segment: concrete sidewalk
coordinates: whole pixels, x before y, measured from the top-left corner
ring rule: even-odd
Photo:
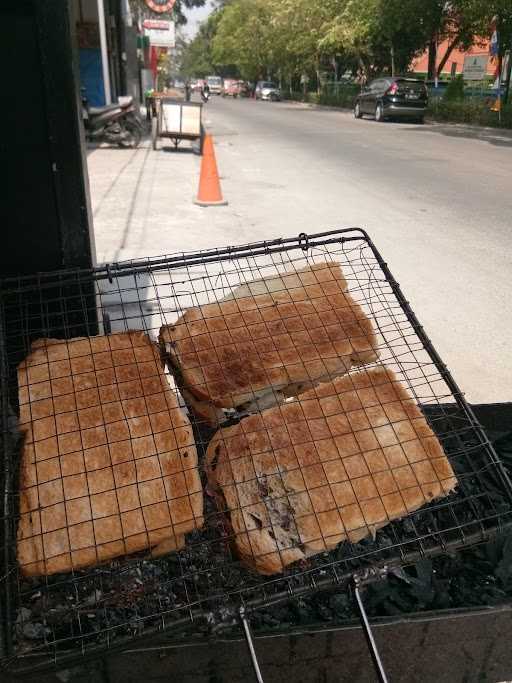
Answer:
[[[223,218],[224,207],[202,208],[192,203],[198,188],[201,157],[193,153],[190,143],[186,142],[176,151],[170,146],[154,151],[149,140],[145,140],[137,150],[125,150],[112,147],[100,147],[89,151],[88,159],[97,259],[98,263],[119,261],[220,245],[229,240]]]

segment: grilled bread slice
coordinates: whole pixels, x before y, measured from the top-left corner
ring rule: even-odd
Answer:
[[[133,331],[97,337],[63,340],[41,339],[34,343],[30,353],[18,368],[20,428],[24,438],[21,457],[20,506],[17,547],[18,562],[24,575],[46,575],[89,567],[122,555],[150,549],[159,554],[182,547],[185,533],[203,525],[202,489],[197,466],[197,454],[191,427],[166,379],[157,347],[141,332]]]
[[[253,412],[270,407],[322,381],[344,374],[353,367],[377,360],[376,339],[370,320],[347,291],[347,284],[339,263],[319,262],[293,272],[286,272],[250,282],[236,288],[230,296],[218,302],[191,308],[173,324],[160,328],[160,341],[169,365],[177,375],[182,388],[191,396],[194,412],[211,424],[219,423],[219,408]]]
[[[427,503],[452,491],[457,482],[449,461],[417,405],[392,371],[381,366],[367,371],[357,371],[318,386],[287,403],[244,418],[238,424],[218,430],[207,449],[207,468],[209,484],[229,518],[236,550],[243,562],[263,575],[280,573],[287,565],[333,548],[343,540],[357,542],[391,521],[404,517]]]

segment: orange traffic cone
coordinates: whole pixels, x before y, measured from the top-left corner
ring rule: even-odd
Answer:
[[[198,194],[195,203],[201,206],[209,206],[228,205],[227,201],[223,199],[218,172],[215,153],[212,136],[207,134],[204,141],[202,161]]]
[[[496,112],[501,112],[501,98],[498,97],[495,102],[493,106],[491,107],[491,111]]]

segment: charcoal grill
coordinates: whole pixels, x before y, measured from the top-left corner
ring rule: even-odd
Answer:
[[[384,578],[394,567],[489,540],[512,523],[512,486],[504,468],[451,375],[434,348],[374,244],[362,229],[345,229],[251,244],[102,265],[92,270],[69,270],[5,280],[1,283],[0,346],[2,405],[2,556],[0,569],[1,655],[4,668],[19,673],[66,664],[166,631],[216,632],[239,623],[243,628],[258,681],[263,680],[251,634],[250,617],[256,610],[324,591],[343,591],[351,584],[380,680],[386,679],[364,610],[362,595],[366,583]],[[459,481],[457,491],[383,528],[376,536],[357,543],[342,543],[336,550],[313,557],[305,565],[289,567],[283,575],[264,577],[244,569],[231,549],[225,521],[206,494],[204,529],[189,534],[185,549],[157,560],[143,556],[123,558],[97,568],[33,579],[22,577],[15,556],[18,503],[18,471],[20,446],[16,433],[17,394],[16,368],[36,338],[68,338],[135,329],[145,330],[156,340],[161,325],[173,323],[188,307],[220,300],[239,284],[324,260],[340,261],[352,295],[372,319],[378,331],[381,360],[392,367],[417,401],[444,448]],[[198,451],[203,454],[213,433],[191,415]]]

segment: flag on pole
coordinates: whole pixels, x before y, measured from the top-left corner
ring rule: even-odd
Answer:
[[[491,21],[490,30],[491,28],[491,36],[489,48],[489,51],[491,58],[496,58],[499,53],[499,42],[498,21],[498,17],[496,14]]]
[[[491,21],[490,29],[491,31],[491,36],[489,48],[489,52],[491,59],[491,63],[496,63],[496,67],[494,75],[498,90],[498,95],[496,101],[490,110],[499,113],[501,112],[501,61],[499,57],[500,49],[500,37],[498,29],[499,16],[495,15]]]

